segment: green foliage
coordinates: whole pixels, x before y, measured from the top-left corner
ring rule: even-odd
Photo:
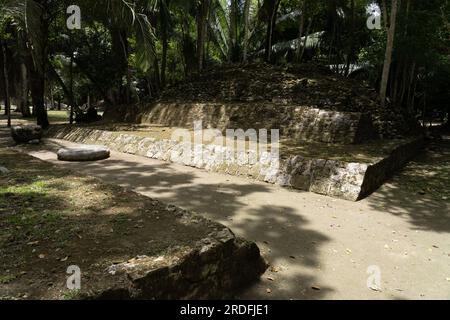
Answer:
[[[94,101],[103,100],[113,103],[127,103],[156,96],[164,86],[182,80],[196,72],[198,52],[197,45],[200,3],[208,1],[209,7],[206,22],[205,64],[210,66],[232,62],[243,62],[244,50],[249,60],[258,60],[264,57],[267,50],[273,53],[271,61],[277,63],[292,63],[306,39],[305,59],[328,65],[345,66],[337,69],[345,75],[351,73],[351,65],[371,66],[365,79],[377,90],[385,57],[387,32],[384,25],[390,18],[383,15],[383,30],[369,30],[366,26],[368,0],[281,0],[278,8],[276,0],[203,0],[192,1],[172,0],[78,0],[82,15],[82,30],[67,31],[65,25],[67,17],[65,10],[71,1],[14,0],[1,0],[0,35],[6,41],[17,58],[31,56],[33,65],[41,73],[47,74],[47,92],[52,92],[54,97],[63,98],[68,103],[72,80],[76,104],[85,104],[89,95]],[[433,96],[431,103],[442,104],[447,97],[450,53],[450,5],[448,0],[402,0],[399,10],[388,94],[393,102],[408,109],[421,103],[424,95]],[[275,19],[274,32],[270,36],[272,47],[267,49],[268,25],[272,15]],[[247,25],[245,19],[246,5],[250,7]],[[71,69],[70,58],[75,51],[74,62]]]

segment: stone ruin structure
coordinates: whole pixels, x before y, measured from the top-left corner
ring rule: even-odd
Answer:
[[[378,109],[372,93],[357,84],[328,73],[306,72],[306,78],[277,70],[256,71],[248,68],[239,79],[239,71],[228,71],[182,84],[171,89],[158,101],[148,104],[107,108],[103,121],[135,123],[145,127],[139,134],[104,124],[86,127],[54,127],[46,134],[51,137],[70,140],[75,142],[103,144],[114,150],[182,164],[214,172],[250,177],[257,180],[353,201],[362,199],[380,187],[394,172],[402,167],[416,154],[423,144],[423,139],[419,136],[392,134],[404,124],[385,112]],[[192,155],[186,156],[186,144],[171,137],[169,133],[177,128],[192,129],[196,121],[201,121],[204,128],[217,129],[224,133],[227,129],[279,129],[281,134],[279,156],[269,152],[252,155],[252,150],[237,155],[225,145],[202,143],[192,146]],[[391,135],[390,139],[379,139]],[[268,73],[271,78],[263,79]],[[197,161],[200,154],[202,161]],[[225,157],[228,161],[221,161]]]

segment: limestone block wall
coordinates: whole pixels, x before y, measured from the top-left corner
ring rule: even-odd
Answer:
[[[103,144],[117,151],[180,164],[215,172],[239,176],[245,176],[256,180],[353,201],[359,200],[376,190],[394,171],[402,167],[417,151],[423,144],[423,139],[415,139],[393,151],[391,155],[374,163],[357,163],[333,160],[304,158],[300,155],[283,158],[266,151],[258,155],[251,151],[236,153],[224,146],[214,145],[187,144],[182,142],[167,139],[145,138],[133,135],[87,128],[64,126],[53,126],[46,133],[46,137],[67,140],[78,143],[97,144]]]
[[[126,108],[118,107],[106,110],[104,117],[108,120],[136,122],[188,128],[193,128],[194,121],[202,121],[204,128],[217,128],[223,131],[227,129],[280,129],[281,134],[301,140],[331,143],[354,144],[375,138],[376,133],[370,116],[355,112],[339,112],[313,108],[306,106],[278,105],[271,103],[229,103],[225,104],[215,103],[206,103],[160,102],[152,105],[138,105]]]

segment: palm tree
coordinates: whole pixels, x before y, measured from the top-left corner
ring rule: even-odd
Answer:
[[[15,27],[25,34],[26,40],[31,44],[28,48],[32,60],[28,67],[31,93],[34,109],[38,124],[45,128],[49,125],[45,104],[45,90],[49,64],[48,49],[49,28],[59,13],[65,12],[64,8],[69,5],[69,1],[43,0],[3,0],[1,3],[2,17],[8,15],[15,23]],[[87,1],[80,1],[80,5],[86,13],[85,17],[96,19],[100,21],[111,29],[118,32],[111,36],[117,36],[119,44],[115,51],[119,52],[120,60],[128,67],[129,46],[127,36],[132,33],[136,38],[136,65],[144,71],[149,69],[155,56],[154,49],[154,38],[153,29],[146,15],[141,12],[147,7],[147,1],[143,0],[135,1],[99,0],[94,3]],[[126,94],[130,94],[130,79],[129,70],[127,70],[128,88]]]

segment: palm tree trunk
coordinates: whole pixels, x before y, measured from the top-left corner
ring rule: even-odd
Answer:
[[[392,56],[394,45],[395,33],[397,12],[398,8],[398,0],[392,0],[392,8],[391,12],[390,25],[388,31],[388,36],[385,57],[382,78],[380,88],[380,93],[381,107],[384,108],[386,103],[386,96],[389,77],[391,66],[392,60]]]
[[[230,17],[229,38],[229,44],[228,61],[230,62],[234,62],[237,42],[237,23],[238,15],[237,0],[231,0],[230,3]]]

